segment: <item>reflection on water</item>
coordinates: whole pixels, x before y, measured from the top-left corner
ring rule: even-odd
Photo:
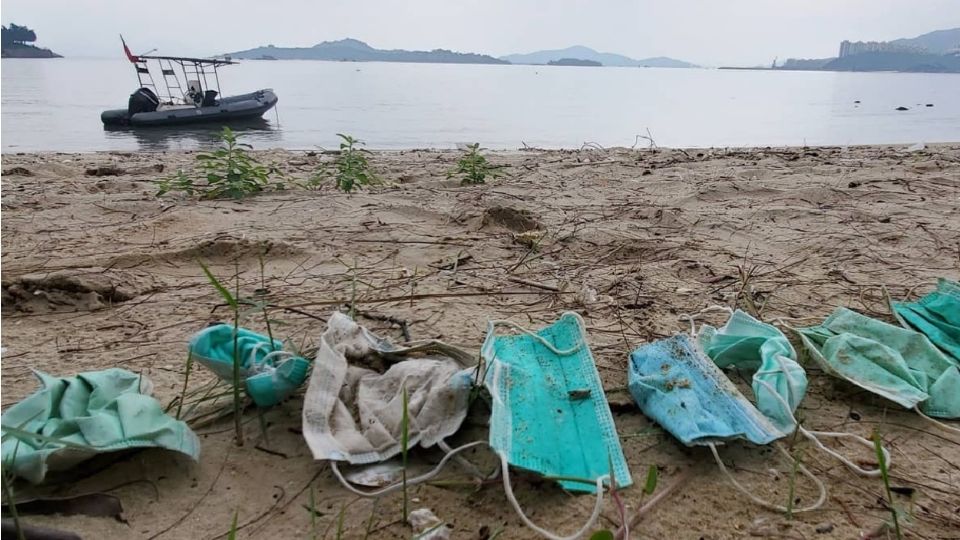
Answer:
[[[263,118],[229,121],[221,125],[211,124],[159,127],[104,126],[104,133],[107,139],[122,142],[134,141],[141,151],[171,151],[206,148],[217,145],[223,125],[229,126],[238,136],[242,136],[244,142],[258,147],[277,146],[281,139],[280,130]]]
[[[272,86],[279,98],[278,106],[265,115],[266,124],[244,128],[244,140],[257,148],[315,149],[337,147],[337,133],[346,133],[365,141],[369,149],[454,148],[456,144],[478,142],[487,148],[512,149],[529,146],[575,148],[588,141],[604,146],[628,146],[649,129],[657,144],[670,147],[828,144],[833,145],[960,141],[960,75],[919,73],[851,73],[639,68],[589,69],[557,66],[367,63],[278,60],[266,62],[248,61],[219,73],[224,95],[234,95]],[[186,150],[210,143],[217,128],[103,131],[100,111],[125,107],[137,83],[131,65],[122,58],[37,60],[8,58],[2,60],[2,151]]]

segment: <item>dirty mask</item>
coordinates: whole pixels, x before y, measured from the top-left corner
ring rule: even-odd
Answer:
[[[552,325],[535,332],[506,321],[491,321],[481,352],[485,365],[484,383],[492,399],[489,444],[501,460],[505,492],[515,510],[527,526],[549,538],[561,538],[536,526],[524,515],[512,493],[508,464],[558,480],[560,485],[571,491],[594,492],[598,497],[591,520],[573,537],[578,537],[596,521],[601,507],[603,487],[611,485],[611,472],[618,488],[630,486],[632,482],[616,429],[588,343],[583,321],[576,313],[566,312]],[[517,330],[519,335],[499,332],[502,328]]]
[[[424,475],[407,479],[406,485],[413,485],[431,479],[452,459],[464,450],[484,444],[481,440],[451,450],[443,440],[458,431],[466,415],[475,372],[475,355],[439,341],[422,341],[399,347],[367,330],[344,314],[336,312],[330,316],[321,340],[303,404],[303,434],[315,459],[328,460],[335,475],[348,490],[360,496],[375,497],[404,488],[399,482],[373,492],[357,490],[339,469],[339,462],[355,465],[379,464],[402,453],[403,411],[404,392],[407,400],[407,448],[439,446],[447,454],[434,469]]]
[[[960,283],[942,278],[938,280],[936,289],[916,302],[891,302],[892,311],[900,323],[906,328],[921,332],[936,346],[955,362],[960,363]]]
[[[56,377],[34,370],[42,388],[2,413],[2,461],[4,472],[34,483],[41,483],[48,473],[69,469],[98,454],[140,448],[156,447],[179,452],[198,461],[200,453],[200,441],[188,425],[165,414],[160,403],[150,396],[152,385],[146,377],[118,368],[87,372],[70,377]]]
[[[960,369],[922,334],[877,320],[842,307],[836,309],[821,325],[797,330],[810,355],[827,372],[910,409],[914,409],[923,414],[941,418],[960,418]]]
[[[727,470],[717,451],[717,444],[740,439],[761,445],[770,444],[792,432],[780,428],[748,400],[699,347],[696,339],[683,333],[639,347],[631,354],[628,369],[628,386],[631,394],[643,413],[687,446],[708,446],[721,471],[735,488],[763,507],[778,511],[786,511],[784,507],[764,501],[739,484]],[[729,339],[706,338],[707,342],[714,344],[727,361],[742,360],[762,366],[757,360],[758,351],[747,355],[743,339],[732,339],[736,325],[725,333]],[[800,464],[798,471],[812,480],[818,487],[820,496],[812,506],[792,510],[796,512],[810,511],[820,507],[826,498],[825,486]],[[789,455],[778,443],[775,448],[789,459]],[[764,392],[776,392],[773,387],[762,386]],[[733,353],[738,343],[742,352]]]
[[[700,347],[714,362],[718,367],[726,369],[731,367],[752,372],[752,388],[756,397],[756,406],[781,432],[790,433],[796,428],[796,422],[793,413],[805,395],[807,384],[806,372],[797,362],[797,354],[785,335],[776,327],[759,321],[741,310],[735,310],[731,315],[726,324],[718,329],[705,324],[696,335]]]
[[[730,313],[729,321],[718,329],[709,325],[703,325],[698,332],[693,324],[695,316],[690,317],[692,335],[695,335],[700,348],[720,368],[733,368],[752,373],[752,385],[757,407],[781,432],[790,433],[796,430],[822,451],[839,460],[858,475],[876,477],[882,472],[878,469],[864,469],[845,456],[823,444],[820,438],[845,439],[874,451],[874,442],[851,433],[808,430],[797,421],[795,412],[806,392],[807,380],[805,371],[798,361],[797,354],[787,337],[777,327],[760,321],[739,309],[735,311],[723,306],[713,306],[697,314],[720,310]],[[887,450],[883,450],[889,464],[890,459]]]
[[[191,357],[213,372],[222,380],[232,384],[234,367],[235,333],[237,357],[240,362],[239,371],[247,393],[257,406],[264,407],[275,405],[293,394],[305,382],[310,366],[309,361],[290,352],[284,351],[283,343],[247,329],[225,324],[216,324],[199,331],[191,338],[188,347]]]

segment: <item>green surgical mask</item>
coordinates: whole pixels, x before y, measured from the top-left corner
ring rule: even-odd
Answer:
[[[756,406],[782,433],[791,433],[796,430],[822,451],[839,460],[855,473],[865,476],[876,476],[880,474],[879,469],[864,469],[842,454],[823,444],[822,438],[842,439],[874,450],[873,442],[852,433],[809,430],[798,423],[794,413],[805,395],[807,380],[804,368],[797,362],[797,354],[787,337],[775,326],[762,322],[740,310],[732,311],[729,307],[713,306],[697,314],[720,309],[731,314],[726,324],[718,329],[708,325],[703,325],[698,333],[693,325],[695,315],[691,317],[691,332],[695,333],[699,347],[720,368],[734,367],[746,371],[753,371],[752,387],[756,401]],[[886,458],[889,464],[889,453],[883,449]]]
[[[929,415],[942,418],[960,418],[960,369],[922,334],[870,318],[845,308],[838,308],[821,325],[797,330],[814,360],[827,372],[908,408],[916,408]]]
[[[793,414],[805,394],[807,381],[804,369],[797,362],[797,355],[786,336],[776,327],[759,321],[740,310],[735,310],[725,325],[718,329],[708,325],[702,326],[697,335],[697,339],[702,350],[721,368],[735,367],[747,371],[753,371],[752,387],[755,395],[757,408],[774,423],[777,428],[786,433],[792,432],[797,426]]]
[[[960,362],[960,283],[942,278],[938,280],[937,289],[916,302],[891,302],[892,311],[900,323],[906,328],[921,332],[942,351],[956,362]]]
[[[587,531],[599,515],[604,487],[615,483],[618,489],[632,484],[629,470],[596,366],[588,345],[584,322],[577,313],[569,312],[562,315],[554,324],[533,332],[508,321],[489,321],[486,339],[480,351],[486,367],[484,383],[492,399],[489,444],[500,457],[505,493],[523,523],[547,538],[578,538]],[[510,465],[558,479],[559,484],[570,491],[596,492],[597,498],[590,520],[574,535],[563,537],[540,528],[526,517],[513,494],[509,479]],[[503,333],[502,328],[511,328],[520,334]]]

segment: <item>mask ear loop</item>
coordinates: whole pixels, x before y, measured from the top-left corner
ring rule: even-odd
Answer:
[[[782,506],[773,504],[763,500],[751,493],[735,480],[731,473],[726,468],[719,455],[714,443],[708,444],[721,471],[727,478],[735,488],[748,497],[754,502],[762,507],[772,510],[787,513],[788,509]],[[816,502],[809,506],[797,509],[788,510],[793,513],[800,513],[812,511],[821,507],[825,501],[827,496],[825,485],[814,475],[801,464],[799,464],[798,469],[803,475],[808,477],[817,487],[819,492],[819,496]],[[787,459],[793,461],[794,458],[778,443],[774,445]]]
[[[486,445],[487,441],[477,441],[468,443],[449,451],[433,469],[424,474],[406,481],[407,487],[428,481],[437,476],[451,459],[461,452],[468,449],[481,445]],[[398,483],[373,491],[364,491],[356,488],[346,480],[340,471],[336,460],[331,460],[330,465],[336,477],[345,488],[352,493],[361,497],[368,498],[375,498],[403,489],[404,483]]]
[[[505,495],[518,516],[525,525],[534,531],[551,540],[574,540],[579,538],[591,529],[592,529],[599,517],[602,508],[604,487],[603,482],[609,478],[609,474],[598,477],[596,481],[597,499],[592,513],[588,520],[578,531],[571,535],[567,536],[561,536],[541,528],[533,523],[523,512],[513,492],[509,476],[509,466],[505,455],[499,455],[501,462],[501,466]]]
[[[954,427],[930,417],[922,412],[919,408],[919,406],[915,406],[913,410],[923,418],[937,427],[941,429],[946,431],[960,434],[960,428]]]
[[[497,326],[503,326],[508,327],[530,336],[544,346],[553,353],[559,356],[568,356],[577,352],[584,346],[582,338],[574,347],[564,350],[557,349],[554,345],[541,336],[513,322],[505,320],[491,320],[488,324],[488,334],[493,335]]]
[[[733,316],[734,310],[728,306],[716,305],[712,305],[692,314],[684,314],[680,316],[680,320],[687,320],[690,324],[690,336],[695,338],[697,334],[695,326],[695,320],[700,316],[712,312],[725,312],[729,315]]]
[[[863,469],[844,456],[824,445],[817,437],[823,437],[841,439],[849,439],[870,449],[876,448],[872,441],[851,433],[814,431],[805,429],[796,419],[789,405],[784,399],[768,382],[757,379],[779,402],[799,432],[820,450],[830,455],[841,462],[854,472],[864,477],[877,477],[881,475],[881,469]],[[881,450],[887,464],[891,464],[891,458],[888,450],[881,445]],[[782,371],[786,374],[781,360],[777,356]]]
[[[479,468],[462,456],[457,455],[453,458],[460,466],[468,471],[468,473],[481,480],[489,480],[497,477],[500,473],[500,468],[496,467],[492,472],[484,474]],[[455,451],[443,440],[437,441],[437,446],[447,454],[453,453]]]

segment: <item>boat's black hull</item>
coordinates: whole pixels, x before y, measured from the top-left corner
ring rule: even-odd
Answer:
[[[120,126],[143,127],[168,126],[207,123],[219,123],[259,117],[276,105],[278,99],[272,90],[267,89],[251,93],[223,98],[214,106],[141,112],[130,115],[127,109],[105,110],[101,115],[102,123],[107,126]]]

